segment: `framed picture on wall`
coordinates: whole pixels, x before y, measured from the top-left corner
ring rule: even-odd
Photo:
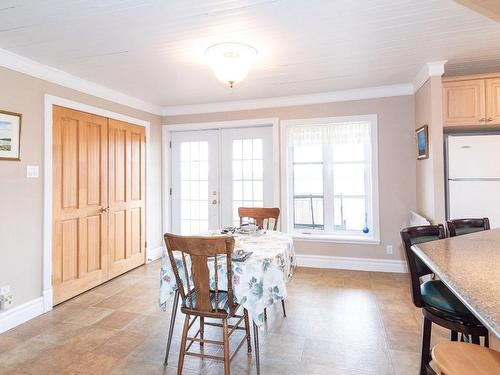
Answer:
[[[429,148],[428,141],[429,143],[428,130],[428,125],[423,125],[423,126],[419,128],[416,130],[417,158],[418,160],[425,159],[429,158]]]
[[[22,115],[20,114],[4,111],[0,111],[0,160],[20,160],[20,136]]]

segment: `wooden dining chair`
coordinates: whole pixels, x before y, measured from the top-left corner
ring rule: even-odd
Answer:
[[[434,347],[432,351],[432,357],[437,368],[437,375],[469,375],[473,374],[480,375],[495,375],[500,374],[500,352],[490,349],[466,343],[458,342],[441,342]]]
[[[279,217],[280,213],[280,208],[250,207],[239,207],[238,212],[240,220],[240,225],[243,224],[245,218],[255,219],[255,224],[266,230],[272,230],[276,231]],[[286,317],[286,313],[285,302],[283,298],[281,301],[282,304],[283,316]],[[264,319],[267,320],[267,308],[264,308]]]
[[[240,306],[234,302],[234,297],[232,285],[232,254],[234,247],[234,238],[227,236],[208,237],[196,236],[182,236],[166,233],[164,237],[171,266],[174,273],[181,300],[181,311],[185,316],[179,357],[177,375],[182,374],[185,355],[224,361],[224,375],[230,375],[230,362],[246,340],[248,354],[252,351],[248,311],[243,308],[243,315],[236,315]],[[195,342],[199,343],[201,349],[205,344],[223,345],[223,356],[208,355],[201,352],[188,351]],[[223,331],[223,342],[204,338],[204,330],[205,326],[221,327]],[[229,354],[229,337],[237,330],[245,330],[245,335],[231,356]],[[227,290],[219,290],[219,262],[226,261],[227,273]],[[254,322],[254,336],[257,374],[260,374],[260,368],[258,338],[258,329]],[[194,336],[188,336],[190,329],[198,317],[200,322],[200,328]],[[223,323],[205,322],[205,318],[220,319]],[[211,287],[209,267],[213,267],[214,280]],[[233,324],[229,324],[228,320],[232,318],[239,319]],[[244,327],[239,326],[243,321]]]
[[[467,218],[463,219],[456,219],[447,221],[447,227],[450,238],[451,237],[482,231],[491,229],[490,228],[489,218]]]
[[[246,218],[254,219],[256,224],[262,228],[266,230],[277,230],[277,226],[280,213],[280,208],[250,207],[239,207],[238,212],[240,219],[240,225],[243,224],[243,220]]]
[[[451,340],[455,342],[458,338],[458,331],[464,337],[471,337],[472,343],[479,344],[481,336],[485,338],[485,346],[488,346],[488,331],[457,297],[451,292],[441,280],[429,280],[421,283],[421,277],[432,273],[428,267],[422,268],[418,266],[418,258],[411,247],[416,244],[445,238],[444,226],[440,224],[405,228],[400,233],[405,251],[410,277],[413,302],[415,306],[422,309],[423,321],[420,370],[420,375],[427,375],[430,358],[430,343],[432,322],[451,331]]]

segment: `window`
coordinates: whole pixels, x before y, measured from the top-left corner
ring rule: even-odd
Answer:
[[[286,130],[287,168],[287,190],[288,194],[287,221],[289,231],[301,237],[312,238],[316,237],[358,241],[379,241],[377,178],[377,115],[365,116],[285,121]]]

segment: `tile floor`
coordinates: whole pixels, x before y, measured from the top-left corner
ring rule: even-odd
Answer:
[[[299,268],[289,286],[289,295],[286,302],[288,318],[283,318],[280,303],[268,309],[268,321],[260,334],[262,374],[360,375],[367,374],[414,374],[418,371],[421,312],[411,305],[407,275],[398,274]],[[170,313],[159,312],[157,301],[160,261],[143,266],[58,306],[54,310],[12,330],[0,335],[0,374],[142,374],[176,374],[182,314],[178,314],[176,330],[168,368],[162,366]],[[187,356],[184,374],[221,374],[223,368],[222,363]],[[231,363],[232,374],[256,374],[254,360],[243,347]],[[433,326],[433,343],[446,339],[449,334],[446,330]],[[211,326],[205,336],[220,337],[219,329]],[[220,354],[220,349],[215,349],[214,353]]]

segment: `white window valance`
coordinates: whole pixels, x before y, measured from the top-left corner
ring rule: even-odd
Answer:
[[[288,144],[292,146],[317,145],[336,145],[349,144],[370,143],[370,121],[360,121],[358,122],[326,123],[322,124],[295,125],[288,129]]]

